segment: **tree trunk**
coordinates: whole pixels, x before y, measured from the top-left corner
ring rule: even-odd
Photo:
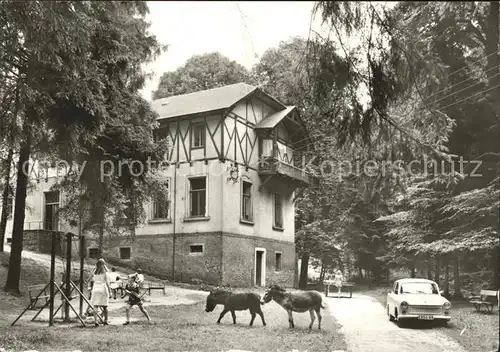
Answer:
[[[4,252],[4,245],[6,228],[8,217],[8,209],[7,205],[9,198],[10,194],[10,169],[12,161],[13,155],[13,148],[9,148],[8,154],[6,162],[7,164],[5,168],[5,176],[4,180],[5,184],[2,196],[2,211],[0,221],[0,252]]]
[[[104,238],[105,226],[105,211],[103,206],[101,205],[100,210],[101,208],[101,210],[98,216],[98,222],[99,226],[98,227],[98,254],[99,258],[103,257]],[[101,199],[101,204],[103,204],[105,200]]]
[[[9,266],[6,284],[4,289],[9,292],[20,295],[19,286],[23,237],[27,189],[27,185],[29,176],[29,167],[30,145],[31,141],[29,128],[25,129],[26,138],[20,149],[18,165],[17,166],[17,176],[14,218]]]
[[[500,276],[499,267],[500,263],[499,262],[500,252],[500,248],[497,247],[497,248],[493,250],[492,257],[492,263],[493,267],[492,274],[492,289],[497,290],[499,289],[500,285]]]
[[[410,269],[411,272],[410,275],[411,278],[415,278],[416,276],[416,269],[414,264],[412,262]]]
[[[319,279],[319,283],[323,283],[325,274],[325,262],[323,259],[321,262],[320,276]]]
[[[98,243],[98,252],[99,258],[102,258],[103,251],[104,233],[104,225],[102,221],[101,222],[99,226]]]
[[[299,269],[297,257],[298,257],[296,252],[295,255],[295,264],[294,277],[294,281],[293,286],[296,290],[298,287],[298,277]]]
[[[307,288],[308,270],[309,258],[309,254],[307,254],[303,253],[301,259],[300,277],[299,280],[299,288],[304,290]]]
[[[346,251],[346,258],[347,256],[346,260],[347,266],[346,266],[348,278],[352,277],[351,276],[351,265],[350,252],[348,251]]]
[[[435,260],[435,273],[434,280],[438,285],[439,287],[440,283],[440,261],[439,257],[436,257]]]
[[[358,271],[359,279],[363,280],[361,279],[363,279],[363,275],[362,268],[360,267],[358,267]]]
[[[454,259],[453,265],[454,285],[454,291],[453,298],[455,299],[459,299],[463,298],[463,296],[461,292],[460,273],[460,260],[458,255],[456,255]]]
[[[443,291],[444,289],[444,296],[446,297],[450,297],[449,290],[449,270],[448,259],[445,259],[443,265],[444,263],[445,269],[444,286]]]
[[[500,56],[499,52],[500,30],[500,5],[498,1],[490,1],[490,11],[487,22],[487,28],[485,32],[486,36],[485,56],[487,56],[487,63],[486,67],[489,86],[493,89],[489,95],[494,99],[496,99],[500,93],[500,86],[495,89],[492,88],[500,84]]]
[[[427,267],[427,278],[428,280],[432,280],[432,273],[431,266],[431,262],[428,262]]]

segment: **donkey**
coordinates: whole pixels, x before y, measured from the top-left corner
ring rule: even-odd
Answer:
[[[216,323],[220,324],[221,320],[228,311],[230,311],[233,319],[233,324],[236,324],[236,318],[235,311],[245,310],[249,309],[251,316],[251,320],[249,325],[252,326],[257,313],[259,314],[262,320],[263,325],[266,326],[266,324],[263,313],[261,309],[261,296],[254,293],[234,293],[222,290],[211,291],[207,298],[206,307],[205,312],[212,312],[219,303],[225,306]]]
[[[316,291],[308,291],[291,293],[282,288],[277,285],[273,285],[266,292],[263,298],[263,302],[267,303],[273,300],[281,306],[288,312],[289,322],[289,328],[295,328],[292,312],[298,312],[302,313],[308,311],[310,312],[311,320],[309,327],[311,330],[315,319],[314,310],[318,317],[318,329],[321,329],[321,322],[322,318],[320,310],[325,308],[322,304],[322,297],[320,293]]]

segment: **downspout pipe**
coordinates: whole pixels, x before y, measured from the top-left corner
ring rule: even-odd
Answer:
[[[176,240],[176,214],[177,192],[177,169],[178,165],[179,164],[175,163],[174,170],[174,176],[173,197],[173,217],[172,221],[173,225],[173,235],[172,256],[172,281],[175,282],[175,258],[176,250],[175,252]]]

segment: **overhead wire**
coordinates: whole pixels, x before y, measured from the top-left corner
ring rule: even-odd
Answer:
[[[448,74],[448,77],[450,77],[459,72],[460,72],[465,69],[469,67],[469,65],[472,65],[478,63],[483,60],[487,58],[492,55],[500,53],[498,51],[497,52],[493,52],[475,61],[470,64],[466,65],[463,67],[452,72],[453,73]]]
[[[448,87],[446,87],[433,93],[426,97],[426,99],[427,99],[438,94],[470,80],[474,78],[472,77],[457,83]],[[496,51],[498,52],[493,52],[483,58],[472,63],[467,65],[467,66],[455,71],[448,75],[447,74],[448,78],[452,76],[454,74],[464,69],[470,65],[474,65],[473,64],[478,62],[487,57],[491,56],[491,55],[500,53],[500,51]],[[495,66],[488,69],[488,70],[484,71],[484,73],[488,72],[492,70],[500,67],[500,64]],[[478,68],[478,69],[481,67],[472,68],[474,69]]]
[[[497,85],[482,91],[475,94],[469,96],[458,101],[441,108],[439,109],[445,109],[455,105],[459,103],[481,94],[483,94],[492,90],[500,87],[500,84]]]
[[[475,83],[462,89],[451,93],[432,102],[434,103],[434,104],[438,102],[448,98],[454,95],[469,89],[473,87],[482,83],[484,83],[480,81],[480,82]],[[492,78],[500,75],[500,72],[492,76],[489,77]],[[500,65],[498,65],[499,66],[500,68]]]
[[[260,60],[260,58],[255,48],[251,33],[246,23],[245,18],[249,18],[243,12],[237,3],[238,2],[234,2],[234,4],[240,14],[240,18],[241,18],[243,25],[247,33],[248,38],[250,42],[253,53],[255,59]],[[260,78],[261,77],[257,77],[258,81],[258,85],[260,88],[263,84],[263,83]]]
[[[241,19],[245,28],[247,32],[248,36],[252,49],[254,56],[257,59],[259,59],[259,57],[255,49],[254,42],[253,44],[252,36],[248,27],[245,20],[245,17],[248,18],[242,11],[236,1],[235,3],[234,3],[240,14]]]
[[[472,77],[445,88],[430,95],[424,98],[422,94],[420,94],[421,101],[423,101],[429,111],[434,114],[432,110],[428,105],[426,99],[464,83],[472,79]],[[500,86],[500,84],[477,93],[471,95],[453,103],[439,109],[445,109],[476,96],[483,94],[496,88]],[[494,54],[496,54],[499,52],[494,52],[467,65],[448,74],[448,78],[456,74],[477,63]],[[294,151],[298,151],[308,147],[328,137],[328,135],[323,135],[301,147]],[[478,84],[478,82],[460,90],[447,95],[434,102],[443,100],[470,88]],[[385,24],[376,10],[371,3],[370,6],[380,21],[385,30],[393,37],[392,31],[389,31]],[[308,140],[310,141],[312,138],[308,137],[295,142],[295,144]],[[488,69],[484,73],[488,72],[500,66],[499,64],[493,67]],[[309,36],[311,31],[312,18],[315,17],[313,13],[311,17]],[[398,48],[404,52],[409,55],[405,50],[398,45]],[[335,28],[338,36],[339,34],[338,30],[339,29]],[[346,55],[345,49],[342,44],[342,46]],[[497,76],[497,74],[493,76]]]
[[[472,62],[473,63],[467,64],[461,68],[451,72],[446,76],[449,78],[458,73],[468,68],[472,65],[476,64],[489,57],[496,54],[500,53],[500,51],[495,51],[491,53]],[[452,88],[463,83],[473,79],[473,76],[467,79],[448,87],[446,87],[431,94],[424,99],[423,96],[421,97],[424,103],[428,103],[425,100],[440,93]],[[370,7],[372,8],[379,19],[382,25],[389,35],[394,38],[394,36],[389,30],[372,4],[370,3]],[[496,68],[500,67],[500,65],[497,65],[488,69],[484,73],[488,72]],[[406,54],[409,54],[403,49],[398,45],[396,46]],[[480,69],[480,66],[472,69]],[[418,59],[414,55],[413,58]],[[474,85],[467,87],[469,88]],[[454,95],[452,94],[447,97]],[[443,32],[446,30],[442,31]]]
[[[377,17],[379,19],[380,23],[385,30],[391,37],[393,41],[397,48],[398,48],[404,53],[407,58],[413,55],[411,55],[403,48],[397,43],[395,39],[396,38],[395,36],[382,19],[378,12],[373,5],[374,4],[368,3],[371,8],[373,12]],[[417,84],[417,81],[412,69],[409,70],[412,79],[415,85],[415,88],[420,98],[429,112],[435,116],[434,112],[430,107],[428,103],[425,99]]]
[[[482,94],[486,93],[496,88],[500,87],[500,85],[497,85],[484,90],[483,91],[472,94],[464,98],[445,106],[440,108],[440,110],[446,109],[459,103],[479,95]],[[315,143],[319,142],[324,139],[330,136],[324,135],[319,137],[315,140],[297,149],[294,150],[296,151],[303,150],[303,149],[313,145]],[[300,140],[293,143],[296,144],[307,140],[311,138],[304,138]],[[472,87],[477,84],[474,84],[468,87],[468,88]],[[499,74],[495,75],[496,76]]]

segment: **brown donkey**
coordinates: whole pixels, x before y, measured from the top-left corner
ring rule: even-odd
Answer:
[[[261,309],[261,296],[255,293],[234,293],[222,290],[211,291],[207,298],[205,312],[212,312],[219,303],[225,306],[217,321],[218,325],[226,313],[230,311],[233,319],[233,323],[236,324],[236,318],[235,311],[245,310],[249,309],[251,316],[251,320],[249,325],[252,326],[257,313],[260,315],[263,325],[266,325],[263,313]]]
[[[291,293],[282,288],[277,285],[272,285],[265,294],[263,298],[264,303],[267,303],[273,300],[281,306],[288,312],[289,320],[289,328],[295,328],[292,312],[297,312],[302,313],[308,311],[310,312],[311,320],[309,327],[311,330],[315,319],[314,311],[317,313],[318,319],[318,329],[321,329],[321,322],[322,318],[320,310],[325,308],[322,304],[322,297],[320,293],[316,291],[308,291]]]

